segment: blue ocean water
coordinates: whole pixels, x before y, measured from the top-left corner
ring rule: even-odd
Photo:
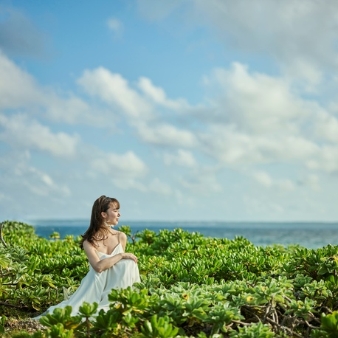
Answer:
[[[246,238],[255,245],[262,246],[277,244],[286,246],[296,244],[309,248],[317,248],[325,246],[329,244],[334,245],[338,245],[338,223],[302,222],[290,222],[286,223],[268,222],[189,222],[141,221],[123,221],[118,225],[129,225],[133,233],[147,229],[157,232],[163,229],[171,230],[178,228],[191,232],[198,232],[209,237],[234,239],[238,235]],[[89,220],[36,220],[27,222],[34,226],[37,234],[42,237],[48,238],[51,233],[55,231],[60,233],[61,239],[68,235],[79,236],[85,232],[89,224]]]

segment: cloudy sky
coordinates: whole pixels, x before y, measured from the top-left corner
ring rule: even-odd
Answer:
[[[324,6],[320,1],[278,0],[177,0],[167,1],[147,0],[53,1],[1,0],[0,6],[0,211],[2,219],[29,220],[39,218],[89,218],[93,201],[102,194],[120,199],[123,220],[273,221],[338,221],[338,169],[338,4],[336,0],[326,1]]]

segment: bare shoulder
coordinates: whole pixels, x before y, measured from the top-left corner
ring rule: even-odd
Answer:
[[[127,235],[123,232],[119,231],[119,237],[120,241],[126,242],[127,240]]]
[[[119,231],[119,241],[121,244],[123,248],[124,251],[126,249],[127,241],[127,235],[123,232]]]
[[[83,247],[85,251],[90,251],[95,250],[94,246],[88,241],[86,239],[83,243]]]

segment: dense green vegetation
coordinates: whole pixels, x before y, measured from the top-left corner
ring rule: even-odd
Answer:
[[[297,246],[284,247],[279,245],[264,247],[255,246],[242,236],[232,240],[205,237],[198,233],[189,233],[179,229],[161,231],[157,234],[147,229],[134,235],[128,226],[119,228],[130,236],[129,250],[138,256],[142,282],[134,288],[110,292],[111,308],[108,312],[96,314],[96,304],[83,304],[78,316],[71,318],[69,309],[59,309],[41,319],[42,327],[34,332],[19,331],[11,328],[14,320],[29,318],[60,302],[66,294],[73,293],[88,270],[86,257],[78,245],[79,239],[68,235],[64,240],[39,238],[34,232],[34,228],[26,224],[15,222],[4,222],[3,232],[5,243],[0,243],[0,332],[6,337],[95,337],[215,337],[267,338],[272,337],[338,337],[338,247],[329,245],[319,249],[309,249]]]

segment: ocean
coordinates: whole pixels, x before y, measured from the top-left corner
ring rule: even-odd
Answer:
[[[246,238],[255,245],[260,246],[264,246],[278,244],[285,246],[292,245],[299,245],[311,249],[319,248],[329,244],[334,245],[338,245],[338,223],[312,222],[289,222],[285,223],[269,222],[189,222],[185,221],[181,222],[149,221],[122,221],[119,225],[129,225],[133,233],[139,232],[145,229],[151,230],[157,232],[163,229],[172,230],[178,228],[191,232],[198,232],[208,237],[224,238],[233,239],[237,236],[241,236]],[[36,234],[47,239],[51,233],[57,231],[62,239],[67,235],[79,236],[85,232],[89,224],[89,220],[37,220],[28,222],[28,223],[34,226]]]

